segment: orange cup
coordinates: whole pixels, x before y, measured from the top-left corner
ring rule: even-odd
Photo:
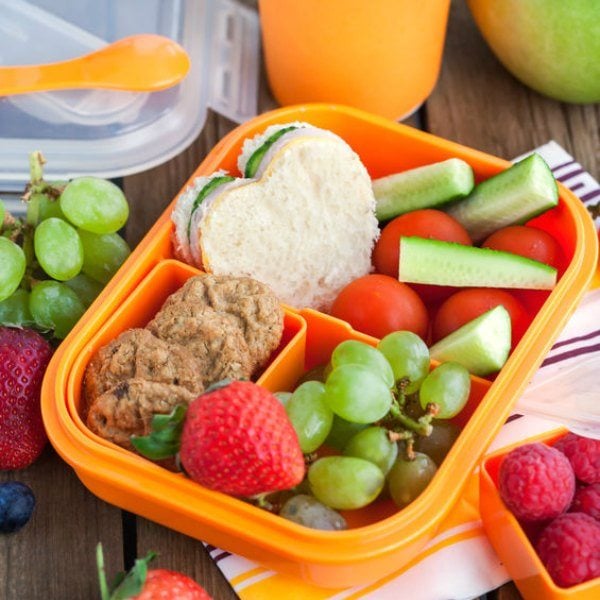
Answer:
[[[450,0],[379,0],[372,2],[365,0],[259,0],[263,45],[268,81],[276,100],[283,105],[310,102],[329,102],[350,105],[393,119],[405,118],[417,110],[434,88],[439,73],[447,23]]]

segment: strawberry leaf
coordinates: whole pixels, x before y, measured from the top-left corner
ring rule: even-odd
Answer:
[[[159,460],[175,456],[179,450],[181,434],[187,409],[184,405],[178,405],[169,415],[154,415],[151,424],[152,430],[150,434],[146,436],[131,436],[131,442],[138,452],[144,456],[152,460]]]

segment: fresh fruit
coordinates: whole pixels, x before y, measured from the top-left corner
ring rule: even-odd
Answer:
[[[575,493],[575,475],[567,458],[558,450],[541,443],[532,443],[519,446],[509,452],[500,465],[498,485],[501,498],[515,516],[524,521],[538,521],[555,518],[566,511],[570,505]]]
[[[425,165],[373,180],[373,189],[377,203],[376,208],[376,216],[381,221],[387,220],[402,214],[419,209],[435,207],[464,197],[470,193],[474,185],[474,177],[472,168],[463,160],[456,158],[452,158],[439,162]]]
[[[12,533],[17,531],[24,527],[31,517],[35,506],[35,497],[32,491],[27,485],[20,482],[12,481],[0,483],[0,533]]]
[[[410,331],[396,331],[387,335],[379,342],[377,347],[387,359],[392,367],[396,383],[402,382],[403,390],[407,395],[417,391],[429,371],[430,365],[430,353],[424,341],[417,335]]]
[[[572,512],[582,512],[592,517],[598,521],[600,521],[600,482],[585,486],[581,486],[576,490],[575,495],[569,510]]]
[[[330,456],[317,459],[309,468],[308,475],[311,491],[319,501],[334,509],[356,509],[368,505],[378,496],[382,489],[385,481],[384,476],[380,469],[372,462],[359,458],[347,456]]]
[[[561,452],[567,457],[573,468],[576,478],[581,482],[588,484],[600,484],[600,440],[588,438],[573,433],[569,433],[554,444],[554,447]]]
[[[442,339],[472,320],[495,307],[501,304],[509,313],[511,324],[511,346],[514,348],[524,334],[528,326],[530,318],[523,304],[509,292],[500,289],[486,288],[470,288],[455,292],[440,305],[432,320],[432,339],[434,343]]]
[[[96,554],[101,600],[212,600],[207,592],[197,583],[189,577],[181,573],[165,569],[148,569],[148,565],[156,556],[155,552],[150,552],[142,559],[136,559],[134,566],[128,573],[119,573],[110,588],[108,584],[105,571],[102,544],[97,545]]]
[[[368,426],[368,424],[350,422],[334,414],[331,430],[325,441],[325,445],[337,450],[342,451],[346,444],[354,435]]]
[[[326,401],[326,392],[324,383],[314,381],[307,381],[296,388],[285,404],[285,410],[297,434],[299,443],[303,453],[310,453],[315,451],[326,439],[331,429],[333,418],[333,413]]]
[[[558,201],[558,190],[556,181],[548,165],[539,154],[534,153],[495,175],[476,185],[474,189],[466,198],[454,203],[446,211],[463,225],[475,243],[480,242],[497,230],[508,225],[523,224],[535,216],[557,205]]]
[[[479,29],[492,50],[505,67],[519,80],[536,91],[563,102],[586,103],[600,102],[600,40],[598,34],[598,5],[596,0],[572,0],[568,2],[557,2],[553,0],[504,0],[500,3],[495,0],[469,0],[468,5]]]
[[[66,336],[85,311],[85,306],[76,293],[64,283],[50,280],[44,280],[35,284],[30,295],[29,307],[36,324],[40,329],[53,332],[54,337],[62,339]]]
[[[61,219],[55,218],[49,218],[40,223],[35,229],[34,238],[34,244],[36,259],[47,275],[56,280],[63,281],[75,277],[80,271],[83,264],[83,248],[80,237],[74,227]]]
[[[359,423],[371,423],[384,417],[390,409],[392,397],[389,387],[383,380],[378,373],[374,372],[364,365],[350,364],[342,364],[331,371],[325,383],[325,400],[332,411],[337,415],[348,421]]]
[[[417,436],[414,443],[414,450],[420,452],[429,456],[436,464],[439,467],[460,434],[460,428],[451,421],[434,419],[431,423],[432,429],[430,436]]]
[[[102,290],[104,286],[99,282],[86,275],[85,273],[81,273],[72,279],[65,281],[64,283],[75,292],[85,307],[89,307]]]
[[[344,456],[352,456],[370,461],[379,467],[384,475],[388,473],[398,454],[398,444],[390,439],[389,433],[385,428],[377,426],[370,426],[355,434],[344,447],[343,452]]]
[[[336,346],[331,356],[330,362],[333,369],[343,364],[360,364],[381,375],[384,382],[391,388],[395,383],[393,371],[389,363],[383,354],[376,348],[358,340],[345,340]]]
[[[4,300],[10,296],[18,287],[26,269],[26,261],[24,252],[19,246],[8,239],[0,236],[0,301]]]
[[[425,489],[437,471],[437,467],[434,461],[428,456],[419,452],[415,452],[412,458],[407,457],[401,452],[387,475],[387,486],[391,497],[399,508],[405,507],[418,497]]]
[[[485,239],[481,246],[487,248],[514,253],[546,264],[558,268],[560,264],[561,249],[555,238],[545,231],[531,226],[521,225],[512,225],[497,230]]]
[[[0,302],[0,324],[10,327],[30,327],[35,324],[30,311],[30,293],[23,289],[17,289],[11,296]]]
[[[445,362],[433,369],[424,379],[419,390],[419,397],[422,408],[426,409],[428,405],[435,404],[437,408],[435,415],[437,419],[449,419],[457,415],[464,407],[469,397],[470,391],[470,377],[469,372],[463,365],[453,362]]]
[[[236,496],[246,497],[291,488],[302,480],[305,472],[303,455],[297,436],[281,403],[267,390],[249,381],[233,381],[217,389],[203,394],[189,405],[181,436],[180,460],[187,474],[194,480],[210,489]]]
[[[47,439],[42,420],[40,405],[40,391],[44,373],[53,351],[48,342],[34,330],[0,327],[0,469],[12,470],[25,468],[36,460],[45,446]]]
[[[416,292],[408,286],[389,276],[377,274],[370,274],[354,280],[342,289],[334,301],[330,312],[333,316],[347,321],[357,330],[379,338],[383,337],[392,331],[405,330],[411,331],[423,338],[427,335],[429,317],[425,305]]]
[[[441,362],[455,361],[467,368],[471,374],[482,376],[490,374],[500,370],[508,358],[511,346],[511,323],[509,314],[501,304],[467,323],[430,347],[429,351],[432,358]]]
[[[461,224],[449,215],[440,210],[430,209],[422,209],[413,211],[397,217],[385,225],[375,245],[372,257],[377,272],[398,279],[399,269],[400,239],[403,236],[416,236],[426,238],[458,243],[466,245],[472,245],[469,235]],[[410,284],[425,302],[433,302],[450,294],[453,288],[445,286],[432,286],[416,284]]]
[[[78,177],[68,183],[60,196],[60,208],[68,220],[77,227],[98,234],[105,234],[117,232],[127,221],[129,210],[126,198],[120,188],[110,181],[95,177]]]
[[[80,229],[78,232],[80,237],[83,249],[83,258],[82,271],[91,278],[105,285],[113,276],[121,265],[130,254],[130,250],[129,246],[125,240],[115,233],[97,234]]]
[[[336,511],[322,503],[312,496],[304,494],[298,494],[286,501],[280,510],[279,515],[286,519],[314,529],[327,530],[342,530],[347,528],[347,524],[344,518]]]
[[[554,581],[558,586],[569,587],[600,576],[600,523],[588,515],[574,512],[561,515],[554,519],[541,533],[535,545],[537,553]]]
[[[557,272],[555,268],[534,260],[511,253],[447,242],[416,237],[401,237],[400,244],[399,281],[409,283],[420,283],[461,287],[488,287],[534,289],[553,289],[556,283]]]

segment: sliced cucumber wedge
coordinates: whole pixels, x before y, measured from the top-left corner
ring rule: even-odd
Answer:
[[[556,181],[548,165],[539,154],[534,153],[502,172],[478,184],[467,197],[445,208],[446,212],[459,221],[466,229],[475,243],[480,242],[497,229],[514,224],[522,224],[539,214],[557,205],[558,201],[558,189]]]
[[[380,221],[384,221],[404,213],[419,209],[436,207],[442,204],[465,197],[471,192],[474,186],[474,177],[472,168],[464,160],[453,158],[444,161],[419,167],[377,179],[373,181],[373,190],[376,200],[376,216]]]
[[[501,304],[469,322],[439,341],[430,348],[430,357],[441,362],[456,362],[461,364],[474,375],[483,376],[499,371],[505,363],[509,355],[511,344],[511,323],[509,313]]]
[[[296,125],[291,125],[278,130],[269,137],[251,154],[245,166],[244,177],[249,178],[254,177],[263,158],[271,146],[286,133],[298,128]]]
[[[400,237],[399,280],[403,282],[464,287],[490,287],[532,289],[553,289],[556,283],[557,273],[555,268],[540,262],[508,252],[463,245],[455,243],[416,237]]]

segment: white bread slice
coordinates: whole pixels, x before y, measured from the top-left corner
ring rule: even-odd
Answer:
[[[304,136],[295,136],[280,145],[268,164],[261,166],[262,174],[260,178],[216,195],[210,207],[196,225],[204,270],[222,275],[250,276],[270,286],[283,302],[294,306],[328,310],[342,286],[371,271],[371,252],[379,232],[370,177],[358,156],[345,141],[334,135],[311,135],[307,129]]]
[[[177,199],[173,210],[171,214],[171,219],[173,223],[173,229],[172,240],[175,256],[181,260],[190,264],[194,264],[195,262],[190,246],[189,233],[189,227],[196,198],[201,191],[213,178],[228,175],[227,171],[220,170],[208,176],[196,177],[191,184],[187,186],[180,194]]]

